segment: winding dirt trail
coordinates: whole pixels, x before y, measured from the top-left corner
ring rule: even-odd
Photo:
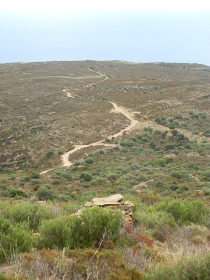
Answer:
[[[134,129],[139,125],[139,121],[138,121],[133,117],[134,113],[129,112],[126,108],[119,106],[115,103],[114,102],[110,102],[111,105],[112,103],[113,109],[109,112],[112,113],[119,113],[123,114],[126,118],[130,120],[130,124],[129,125],[118,132],[114,134],[108,136],[107,138],[110,139],[116,138],[122,136],[123,134],[124,133]],[[103,139],[89,144],[79,145],[75,145],[74,149],[71,150],[67,152],[61,156],[62,163],[62,167],[69,167],[73,165],[73,162],[69,159],[70,155],[71,155],[80,150],[86,148],[96,146],[110,147],[114,147],[118,145],[119,144],[115,144],[105,143],[105,139]],[[42,175],[48,173],[48,172],[53,170],[53,168],[41,172],[40,175]]]
[[[123,135],[123,133],[127,132],[134,129],[139,123],[133,116],[133,113],[130,113],[126,108],[118,106],[116,103],[112,102],[109,102],[112,104],[113,108],[110,112],[113,113],[119,113],[123,114],[126,118],[130,120],[130,125],[125,128],[124,128],[118,132],[107,137],[109,139],[117,138],[118,137]],[[69,156],[82,149],[94,146],[114,147],[118,145],[116,144],[111,144],[105,143],[105,139],[104,139],[85,145],[75,145],[75,148],[69,151],[63,155],[61,157],[63,165],[63,167],[68,167],[73,165],[73,161],[72,163],[69,159]]]
[[[109,102],[113,107],[110,113],[119,113],[125,116],[130,122],[130,124],[126,127],[122,129],[118,132],[108,136],[107,139],[110,139],[117,138],[123,135],[123,133],[128,132],[134,129],[138,129],[142,130],[144,128],[148,126],[152,127],[154,129],[158,129],[162,131],[170,130],[168,128],[161,125],[159,125],[154,122],[150,120],[144,121],[140,121],[135,119],[135,114],[139,114],[141,112],[132,112],[128,111],[125,107],[120,106],[113,102]],[[104,139],[98,141],[88,144],[79,145],[75,145],[73,149],[67,152],[61,156],[62,166],[63,167],[69,167],[73,165],[73,163],[70,158],[71,155],[78,151],[89,147],[100,146],[99,150],[108,147],[113,147],[118,146],[118,144],[114,144],[106,143]],[[91,71],[97,74],[103,78],[99,80],[99,81],[85,85],[83,88],[93,87],[95,85],[103,82],[108,79],[109,79],[109,77],[105,75],[90,68],[87,68]],[[66,88],[65,88],[61,91],[69,98],[77,98],[87,100],[87,99],[81,96],[74,93],[72,93]],[[53,168],[40,172],[41,175],[53,170]],[[202,140],[203,140],[203,138],[201,139],[195,138],[191,136],[189,132],[187,136],[191,139]],[[178,129],[178,131],[182,132],[182,133],[186,134],[186,131],[182,131]],[[103,148],[100,147],[103,146]]]
[[[69,92],[67,88],[65,88],[61,91],[64,92],[65,95],[70,98],[74,98],[77,97],[77,98],[86,100],[87,99],[83,97],[74,93]]]
[[[123,133],[127,132],[135,128],[139,123],[134,117],[134,113],[129,112],[126,108],[119,106],[115,103],[113,102],[109,102],[113,107],[110,113],[120,113],[124,115],[130,122],[130,124],[125,128],[114,134],[108,136],[107,138],[110,139],[116,138],[123,135]],[[69,167],[73,165],[73,162],[69,159],[70,155],[71,155],[80,150],[86,148],[96,146],[110,147],[114,147],[118,145],[116,144],[105,143],[105,139],[103,139],[89,144],[79,145],[75,145],[74,149],[71,150],[67,152],[61,156],[62,163],[62,167]],[[85,85],[83,88],[91,87],[99,83],[101,83],[110,78],[106,75],[101,73],[102,72],[97,72],[92,69],[88,68],[91,71],[99,75],[103,78],[99,81]],[[61,91],[69,98],[76,98],[74,97],[86,99],[85,98],[70,92],[69,92],[67,88],[65,88]],[[53,170],[53,168],[49,169],[41,172],[40,175],[48,173],[48,172]]]
[[[118,106],[116,103],[112,102],[109,102],[113,105],[113,109],[110,111],[114,113],[119,113],[123,114],[126,118],[130,120],[130,125],[127,127],[123,129],[117,133],[114,134],[108,137],[108,139],[115,138],[123,135],[124,132],[128,132],[128,131],[132,130],[139,125],[140,122],[134,118],[134,113],[136,112],[129,112],[126,108]]]

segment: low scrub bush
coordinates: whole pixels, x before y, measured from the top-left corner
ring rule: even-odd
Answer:
[[[55,196],[52,189],[50,187],[46,186],[41,186],[43,187],[38,188],[37,192],[37,196],[39,200],[52,200],[56,197]]]
[[[53,180],[52,183],[54,185],[60,185],[65,182],[62,180],[55,179],[57,180]]]
[[[177,179],[185,179],[189,176],[185,173],[180,171],[173,171],[171,174],[171,176]]]
[[[89,247],[96,246],[100,243],[102,239],[107,240],[115,240],[119,233],[121,222],[121,213],[117,211],[113,213],[112,210],[109,210],[97,207],[84,209],[80,217],[76,216],[64,216],[59,218],[53,219],[47,221],[43,221],[39,229],[41,237],[40,243],[39,247],[56,248],[61,249],[65,247],[73,249],[76,248],[85,248]]]
[[[79,202],[73,201],[69,202],[68,204],[64,204],[63,207],[62,207],[66,214],[72,214],[78,211],[82,206]]]
[[[42,220],[52,218],[53,216],[52,212],[50,208],[31,204],[32,203],[19,203],[11,205],[8,203],[4,203],[1,205],[1,209],[0,211],[3,216],[8,219],[13,223],[11,224],[16,224],[25,222],[29,224],[31,230],[37,230],[37,229],[40,224]]]
[[[21,189],[13,189],[13,188],[9,190],[9,197],[17,199],[21,199],[25,197],[28,197],[27,193],[23,190]]]
[[[178,223],[196,223],[205,224],[207,219],[208,209],[204,203],[200,200],[191,200],[185,199],[187,200],[171,199],[166,199],[157,205],[157,209],[160,210],[165,211],[168,213],[172,214],[172,215]]]
[[[155,160],[155,164],[159,166],[164,167],[167,165],[167,162],[165,158],[159,158]]]
[[[26,225],[22,224],[18,224],[14,227],[9,220],[4,218],[0,217],[0,262],[2,262],[15,253],[24,252],[30,250],[32,242],[31,234]]]
[[[83,172],[81,173],[79,178],[83,180],[88,182],[92,180],[92,176],[90,174]]]
[[[28,176],[26,176],[20,179],[22,180],[19,181],[23,182],[27,182],[30,181],[30,177]]]
[[[113,173],[111,175],[110,173],[107,177],[109,181],[113,181],[117,180],[118,176],[117,174]]]
[[[35,172],[33,172],[30,177],[32,178],[30,179],[39,179],[40,178],[40,174]]]
[[[87,164],[93,164],[94,162],[95,161],[91,158],[86,158],[85,161]]]
[[[61,201],[66,202],[70,200],[71,198],[69,194],[62,193],[64,194],[60,194],[57,199],[59,200],[57,201]]]
[[[139,211],[136,213],[134,215],[135,222],[147,229],[149,229],[153,231],[154,232],[158,230],[165,225],[175,226],[176,224],[175,220],[171,213],[168,213],[164,211],[158,211],[153,208],[153,207],[149,207],[143,211]]]
[[[40,185],[42,182],[42,180],[38,179],[33,179],[32,178],[31,183],[35,185]]]
[[[45,156],[46,156],[47,159],[51,158],[54,154],[54,152],[52,151],[48,151]]]

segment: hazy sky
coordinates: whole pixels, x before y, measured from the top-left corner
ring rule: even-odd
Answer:
[[[37,11],[45,10],[50,11],[55,10],[55,11],[78,10],[78,11],[85,10],[119,10],[146,10],[144,9],[153,10],[176,10],[199,10],[210,9],[210,5],[209,0],[178,0],[174,1],[164,0],[108,0],[104,1],[94,0],[29,0],[5,0],[1,5],[0,10],[14,10],[18,11],[29,10],[39,10]]]
[[[144,62],[194,62],[210,65],[210,0],[177,0],[172,2],[164,0],[131,0],[127,1],[113,0],[100,1],[92,0],[59,0],[55,1],[49,0],[38,0],[34,1],[24,0],[7,0],[0,4],[0,62],[18,62],[60,60],[84,60],[88,59],[99,60],[122,60]]]

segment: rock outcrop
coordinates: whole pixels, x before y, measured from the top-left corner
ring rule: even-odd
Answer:
[[[108,196],[110,197],[100,198],[96,198],[92,199],[92,201],[91,202],[87,202],[85,205],[85,207],[100,206],[104,207],[105,206],[110,206],[121,205],[122,203],[123,196],[120,194],[115,194],[117,195]]]
[[[128,232],[132,232],[133,230],[133,203],[129,201],[123,201],[123,195],[119,194],[118,194],[107,197],[101,198],[95,198],[90,201],[92,202],[88,202],[83,206],[87,207],[91,207],[98,206],[105,208],[117,209],[121,210],[122,213],[124,218],[123,225],[124,230]],[[76,214],[79,215],[81,214],[82,210],[81,208]]]

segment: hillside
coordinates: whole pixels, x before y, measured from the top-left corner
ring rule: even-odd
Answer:
[[[210,133],[210,67],[197,64],[159,63],[132,63],[120,61],[76,61],[74,62],[49,62],[0,64],[0,198],[0,264],[0,279],[111,279],[170,279],[208,279],[209,251],[209,227],[210,167],[209,163]],[[78,216],[71,216],[94,198],[110,196],[114,194],[122,194],[133,206],[132,226],[122,226],[121,210],[115,211],[98,207],[87,208]]]

